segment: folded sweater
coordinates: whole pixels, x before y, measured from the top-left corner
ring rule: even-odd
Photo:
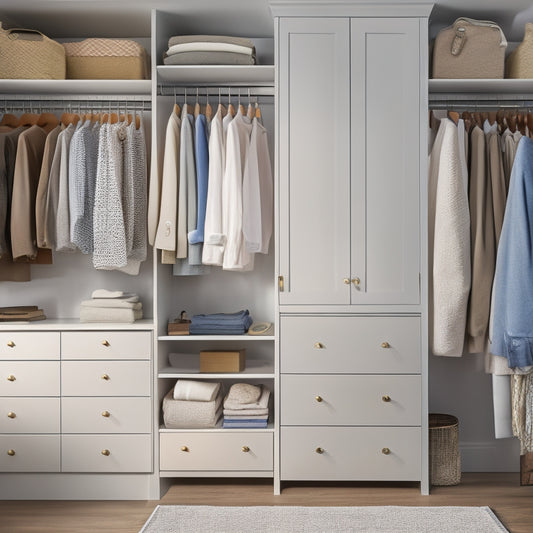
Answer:
[[[219,383],[180,379],[176,383],[173,390],[173,398],[176,400],[198,401],[205,402],[211,402],[217,397],[221,384]]]
[[[247,404],[259,401],[262,391],[262,386],[260,385],[258,386],[246,383],[234,383],[230,388],[227,396],[226,397],[226,402],[241,404]]]
[[[168,42],[168,47],[170,48],[175,45],[185,43],[204,42],[227,43],[253,48],[254,44],[250,39],[241,37],[214,35],[182,35],[178,36],[171,36]]]
[[[268,403],[270,395],[270,390],[263,384],[261,396],[258,401],[250,403],[244,404],[233,401],[229,398],[229,392],[224,401],[224,411],[226,415],[226,410],[232,410],[237,411],[261,409],[268,409]],[[256,413],[259,414],[265,414],[263,413]]]

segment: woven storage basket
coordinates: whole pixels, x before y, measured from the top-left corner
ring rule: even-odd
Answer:
[[[524,39],[512,53],[506,58],[506,78],[533,78],[533,23],[526,23],[525,30]]]
[[[456,485],[460,483],[461,477],[461,463],[458,442],[458,420],[454,415],[440,414],[429,414],[429,458],[430,482],[432,485],[441,486]]]
[[[16,29],[4,30],[0,23],[0,78],[5,79],[66,79],[66,60],[64,48],[61,44],[34,30],[24,29]]]

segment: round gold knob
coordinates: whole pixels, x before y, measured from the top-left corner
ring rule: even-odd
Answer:
[[[12,382],[16,380],[16,377],[13,375],[9,375],[7,378],[7,380]]]
[[[242,448],[242,452],[246,452],[245,453],[250,451],[250,448],[247,446],[243,446]]]
[[[8,343],[7,341],[7,346],[12,348],[15,347],[15,343],[13,341],[9,341]]]
[[[360,284],[360,278],[356,277],[353,277],[351,281],[355,286],[359,286]]]
[[[321,396],[317,396],[316,395],[315,400],[320,403],[321,401],[322,403],[323,399]]]
[[[15,451],[13,449],[9,449],[7,452],[7,453],[9,456],[13,456],[15,455]]]
[[[390,348],[390,344],[386,341],[381,343],[381,347],[385,349]]]
[[[322,454],[324,453],[324,449],[320,447],[316,448],[315,452],[318,454]]]
[[[391,400],[390,396],[389,395],[386,395],[382,396],[382,401],[385,402],[390,402]]]
[[[110,451],[107,449],[105,449],[101,451],[101,454],[105,456],[109,456],[110,455]]]
[[[102,379],[107,381],[111,379],[110,378],[109,375],[105,374],[103,374],[101,378]]]
[[[344,284],[345,284],[349,285],[351,281],[350,280],[349,278],[344,278],[343,280]]]
[[[107,340],[103,340],[105,341],[102,341],[102,345],[108,347],[110,346],[110,344]]]
[[[110,417],[110,412],[106,410],[102,412],[102,416],[107,418]]]
[[[382,454],[387,455],[388,455],[392,452],[391,451],[389,448],[385,447],[386,448],[382,448]]]
[[[186,446],[182,446],[181,449],[181,451],[186,452],[190,451],[188,450],[190,449]]]
[[[324,347],[323,343],[317,342],[314,344],[314,348],[317,349],[323,349]]]
[[[8,417],[12,419],[16,418],[16,414],[13,412],[9,412],[7,415]]]

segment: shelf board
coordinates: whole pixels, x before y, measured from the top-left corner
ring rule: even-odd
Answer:
[[[183,342],[192,341],[243,341],[247,342],[260,341],[275,341],[275,336],[247,335],[180,335],[170,336],[166,336],[158,336],[158,341],[179,341]]]
[[[171,429],[167,428],[163,425],[160,426],[159,431],[161,433],[172,433],[195,432],[208,432],[212,433],[225,432],[223,433],[232,432],[268,432],[266,433],[274,432],[274,426],[273,422],[269,421],[266,428],[222,428],[222,420],[220,420],[215,428],[187,428]]]
[[[158,375],[159,378],[178,378],[189,377],[192,375],[200,376],[210,379],[224,379],[241,378],[244,376],[249,379],[252,378],[263,379],[275,377],[273,362],[255,359],[250,358],[246,360],[246,367],[244,371],[232,373],[200,373],[199,368],[199,357],[190,357],[185,354],[182,365],[179,367],[168,366],[159,370]]]
[[[79,318],[55,318],[53,319],[47,319],[39,321],[30,321],[4,322],[0,322],[0,331],[25,331],[30,330],[35,331],[58,330],[76,330],[91,331],[96,330],[100,331],[105,330],[154,330],[154,323],[153,319],[143,319],[130,323],[104,322],[106,323],[90,323],[80,322]]]
[[[513,95],[525,96],[529,95],[530,99],[533,92],[533,79],[430,79],[428,85],[430,97],[435,94],[444,95],[454,95],[459,93],[497,95],[504,95],[508,96]]]
[[[226,86],[239,85],[250,85],[270,87],[274,86],[275,72],[274,65],[198,65],[162,65],[157,66],[158,84],[163,84],[216,85]]]
[[[80,80],[76,79],[58,80],[45,80],[33,79],[29,80],[13,79],[2,79],[0,82],[0,94],[17,96],[24,95],[44,95],[48,96],[53,95],[100,95],[103,97],[106,95],[139,95],[150,99],[151,91],[151,80]]]

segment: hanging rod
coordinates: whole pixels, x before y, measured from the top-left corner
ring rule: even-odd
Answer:
[[[44,109],[52,111],[60,110],[93,109],[124,108],[134,111],[151,111],[151,101],[142,99],[130,98],[89,98],[85,97],[62,99],[43,97],[21,98],[0,96],[0,109],[5,111],[10,110],[39,110]]]
[[[158,87],[158,96],[178,96],[182,97],[187,96],[196,96],[197,92],[199,96],[205,96],[214,97],[220,95],[226,97],[238,97],[239,93],[241,97],[254,96],[275,97],[275,90],[273,86],[268,86],[252,85],[248,86],[244,85],[235,86],[227,85],[203,85],[199,86],[191,85],[160,85]]]

